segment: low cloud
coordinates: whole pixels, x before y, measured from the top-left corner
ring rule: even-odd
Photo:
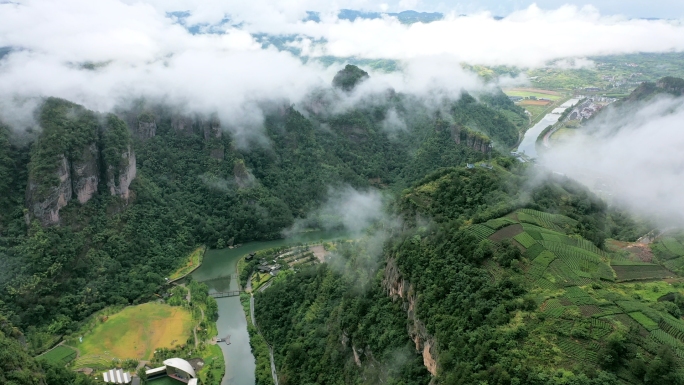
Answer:
[[[391,135],[395,134],[398,132],[407,130],[407,126],[403,119],[399,117],[396,109],[392,108],[387,113],[385,119],[381,122],[381,126],[384,131]]]
[[[328,6],[312,0],[294,0],[277,4],[263,0],[248,2],[211,0],[199,3],[185,0],[103,0],[96,2],[84,0],[25,0],[0,3],[0,47],[11,47],[11,52],[0,59],[0,118],[18,126],[32,125],[29,109],[16,107],[47,96],[62,97],[98,111],[109,111],[134,99],[180,106],[186,111],[208,115],[216,114],[241,145],[261,136],[263,126],[262,100],[280,100],[297,105],[315,90],[329,87],[332,78],[342,65],[325,66],[316,57],[331,56],[397,60],[400,71],[389,73],[371,70],[371,78],[337,104],[342,109],[392,88],[427,100],[458,96],[462,90],[481,90],[484,84],[475,75],[462,69],[461,63],[533,67],[564,58],[576,58],[557,62],[557,66],[584,67],[591,64],[582,58],[600,54],[678,51],[684,49],[684,27],[678,22],[659,20],[633,20],[600,14],[595,8],[566,6],[553,10],[543,10],[533,5],[499,20],[485,12],[462,17],[453,12],[440,21],[407,25],[390,16],[374,19],[341,20],[336,16],[339,8],[359,9],[370,6],[361,0],[344,0]],[[295,37],[295,44],[309,58],[303,58],[271,46],[264,48],[258,37],[264,34]],[[305,21],[307,11],[319,11],[321,22]],[[193,33],[192,26],[212,34]]]
[[[324,203],[317,209],[311,212],[306,218],[299,220],[289,229],[285,233],[286,237],[314,227],[329,230],[337,230],[341,229],[357,236],[361,234],[373,225],[381,222],[388,223],[388,217],[385,211],[384,196],[378,191],[373,189],[365,190],[357,190],[349,186],[335,189],[329,188],[328,196]]]
[[[555,146],[541,158],[542,164],[551,170],[563,173],[582,182],[612,203],[626,207],[646,217],[660,221],[663,226],[684,225],[684,200],[681,195],[684,188],[684,136],[681,123],[684,119],[684,98],[662,97],[643,105],[613,111],[604,115],[561,145]]]

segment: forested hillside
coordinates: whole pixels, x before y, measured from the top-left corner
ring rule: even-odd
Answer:
[[[107,305],[140,303],[155,297],[166,277],[199,243],[218,248],[251,240],[281,238],[281,232],[324,200],[330,187],[349,185],[358,188],[374,187],[398,191],[434,169],[487,159],[490,141],[502,146],[512,144],[519,131],[500,111],[519,113],[511,103],[481,103],[465,93],[458,101],[444,100],[439,116],[415,98],[388,90],[380,103],[363,103],[338,109],[345,96],[331,86],[302,107],[280,104],[267,110],[262,141],[240,146],[215,116],[184,115],[167,106],[138,101],[132,107],[112,114],[99,114],[64,100],[48,98],[36,113],[39,126],[33,130],[34,141],[17,141],[18,134],[3,127],[0,133],[0,209],[0,249],[2,269],[0,273],[0,308],[10,321],[25,332],[29,353],[37,354],[58,341],[60,335],[75,331],[80,321]]]
[[[282,383],[427,383],[426,369],[439,384],[618,384],[683,383],[679,370],[681,351],[679,309],[671,303],[654,301],[659,296],[643,296],[652,288],[620,283],[635,276],[662,278],[673,274],[659,265],[635,262],[606,249],[605,238],[633,240],[645,229],[605,205],[586,189],[563,177],[549,177],[547,181],[531,189],[522,167],[500,157],[494,170],[455,168],[436,171],[402,193],[395,208],[404,221],[402,228],[394,230],[381,252],[358,252],[377,246],[377,239],[360,240],[357,246],[343,247],[326,267],[295,275],[257,295],[257,322],[264,326],[265,337],[274,345]],[[668,284],[653,283],[658,288]]]

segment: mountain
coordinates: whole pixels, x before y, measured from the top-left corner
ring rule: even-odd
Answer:
[[[379,256],[374,238],[342,247],[328,263],[282,280],[256,296],[256,318],[267,340],[273,344],[282,384],[307,383],[342,383],[439,384],[611,384],[684,383],[680,368],[683,352],[681,308],[669,302],[645,294],[667,286],[665,282],[642,285],[628,283],[630,279],[660,279],[675,275],[659,264],[635,261],[606,247],[605,237],[619,237],[618,231],[632,230],[631,241],[640,231],[636,224],[613,211],[583,187],[563,177],[549,175],[545,182],[531,190],[523,166],[501,162],[492,168],[448,168],[432,173],[402,193],[395,206],[405,225],[391,232]]]
[[[59,211],[73,199],[84,205],[101,189],[106,187],[112,195],[128,200],[129,194],[129,186],[136,175],[136,161],[127,125],[112,113],[105,117],[99,117],[95,114],[67,101],[49,97],[41,108],[40,117],[42,131],[32,150],[31,161],[28,165],[29,177],[26,199],[28,210],[27,221],[36,218],[44,224],[54,224],[60,221]]]
[[[654,83],[650,82],[645,82],[635,89],[626,100],[626,102],[632,102],[648,100],[659,94],[668,94],[676,97],[681,96],[684,92],[684,79],[673,77],[664,77]]]
[[[412,96],[386,90],[343,108],[347,93],[331,86],[314,92],[297,107],[284,102],[264,103],[265,121],[260,136],[249,139],[235,138],[217,116],[181,113],[172,107],[139,100],[130,102],[130,107],[103,115],[62,99],[47,98],[36,113],[38,126],[31,131],[34,141],[18,141],[19,134],[2,126],[0,133],[0,284],[0,311],[26,334],[29,353],[36,354],[51,346],[59,335],[75,330],[81,321],[105,306],[138,303],[154,299],[166,276],[200,243],[210,247],[283,237],[280,233],[326,200],[329,190],[346,186],[400,191],[436,168],[454,166],[498,156],[490,143],[505,147],[516,141],[519,129],[506,116],[524,116],[506,97],[502,104],[481,101],[465,93],[457,100],[442,100],[437,112]],[[347,72],[364,73],[360,68],[348,67]]]

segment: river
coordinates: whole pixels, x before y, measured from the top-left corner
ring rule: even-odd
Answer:
[[[234,297],[217,298],[219,316],[217,322],[218,334],[220,338],[230,335],[231,344],[219,343],[224,355],[226,366],[226,373],[220,385],[255,385],[255,360],[251,352],[246,317],[238,296]],[[205,281],[209,288],[209,293],[233,290],[239,290],[238,280],[230,278],[231,274],[236,274],[237,261],[246,254],[259,250],[304,242],[325,241],[346,238],[348,234],[341,232],[309,232],[291,238],[269,241],[248,243],[238,248],[232,249],[208,250],[205,254],[202,265],[191,275],[195,281]]]
[[[518,147],[517,151],[526,155],[531,158],[536,158],[538,155],[536,149],[536,142],[538,137],[545,128],[558,122],[561,114],[564,110],[571,107],[579,101],[579,99],[570,99],[564,103],[559,107],[548,113],[536,124],[525,132],[524,138]]]

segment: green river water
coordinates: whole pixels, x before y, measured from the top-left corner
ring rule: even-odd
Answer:
[[[253,385],[255,381],[255,360],[251,352],[245,314],[238,297],[217,298],[219,317],[217,321],[218,337],[223,338],[230,335],[231,344],[219,343],[224,355],[226,366],[226,373],[220,385]],[[238,290],[238,281],[230,278],[231,274],[235,274],[238,261],[248,253],[270,248],[306,242],[325,241],[346,238],[348,234],[341,232],[312,232],[285,239],[248,243],[238,248],[232,249],[209,250],[205,253],[202,265],[192,274],[193,280],[206,282],[210,293]]]

